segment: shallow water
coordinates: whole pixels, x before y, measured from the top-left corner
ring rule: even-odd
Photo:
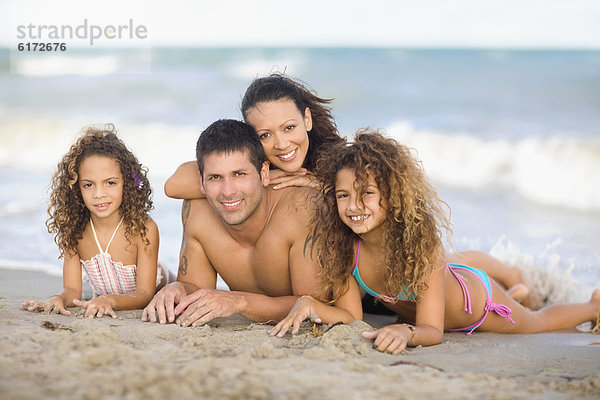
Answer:
[[[193,159],[195,142],[200,131],[217,118],[239,118],[239,103],[246,87],[254,77],[279,70],[306,81],[323,97],[335,97],[334,112],[341,133],[348,136],[359,127],[384,128],[389,135],[415,148],[432,181],[452,209],[454,225],[454,248],[492,250],[499,256],[558,272],[557,281],[568,281],[563,274],[587,288],[600,284],[600,98],[600,51],[508,51],[372,49],[152,49],[151,74],[128,74],[107,68],[64,75],[39,60],[19,61],[11,73],[7,50],[0,50],[2,58],[0,77],[0,191],[0,264],[24,268],[37,267],[60,275],[61,267],[57,250],[45,228],[45,191],[56,164],[84,124],[114,122],[122,137],[149,169],[156,209],[153,214],[161,230],[161,258],[175,271],[181,235],[178,201],[165,198],[162,189],[163,182],[181,161]],[[136,61],[117,53],[102,54],[97,50],[76,56],[90,62],[114,59],[108,66]]]

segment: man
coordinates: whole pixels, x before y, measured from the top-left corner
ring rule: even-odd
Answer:
[[[276,191],[269,188],[269,165],[257,134],[251,126],[236,120],[218,120],[203,131],[197,143],[196,154],[206,199],[184,200],[182,215],[183,237],[177,281],[161,289],[143,311],[142,320],[162,323],[175,322],[183,326],[204,324],[217,317],[226,317],[236,313],[255,321],[279,320],[285,317],[300,295],[320,295],[316,276],[318,269],[316,254],[312,254],[309,225],[314,213],[313,202],[315,192],[308,188],[288,188]],[[217,273],[227,283],[231,291],[216,290]]]

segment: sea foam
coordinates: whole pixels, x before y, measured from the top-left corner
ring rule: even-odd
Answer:
[[[388,135],[415,149],[431,180],[451,186],[474,188],[490,185],[502,185],[509,190],[514,190],[527,199],[544,205],[563,206],[581,210],[600,211],[600,140],[593,137],[580,138],[572,137],[525,138],[518,140],[499,139],[495,140],[483,140],[473,135],[415,130],[410,123],[399,122],[392,125],[387,129]]]

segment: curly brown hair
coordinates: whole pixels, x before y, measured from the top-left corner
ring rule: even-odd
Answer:
[[[410,149],[372,129],[363,129],[355,132],[355,142],[335,145],[330,152],[318,160],[315,172],[322,184],[321,201],[315,219],[315,237],[322,267],[319,275],[325,292],[334,303],[348,290],[344,284],[351,274],[353,267],[354,243],[358,237],[339,217],[336,202],[335,187],[337,171],[349,168],[355,172],[359,199],[365,193],[369,176],[374,178],[381,194],[381,205],[386,211],[386,217],[382,223],[383,236],[381,246],[384,251],[385,271],[385,289],[388,294],[417,295],[427,288],[426,282],[431,273],[440,266],[444,256],[442,234],[444,229],[448,242],[451,236],[450,210],[446,203],[442,201],[429,183],[420,163],[411,153]]]
[[[305,84],[299,80],[287,76],[281,73],[274,73],[269,76],[255,79],[248,87],[242,99],[241,110],[243,117],[247,122],[247,111],[260,103],[289,99],[293,101],[303,116],[306,107],[310,108],[313,124],[312,128],[309,134],[309,148],[304,162],[303,167],[311,171],[315,168],[317,157],[329,145],[343,141],[343,138],[339,135],[335,121],[331,113],[330,103],[335,99],[320,98]]]
[[[48,212],[50,216],[46,222],[48,232],[54,234],[54,239],[60,250],[60,258],[64,257],[65,252],[74,253],[79,240],[83,237],[84,230],[90,217],[90,213],[84,203],[78,183],[78,176],[79,168],[83,160],[92,155],[108,157],[113,159],[119,164],[121,173],[123,177],[123,191],[122,202],[119,210],[126,228],[125,235],[128,240],[140,234],[146,246],[149,245],[146,224],[149,218],[149,212],[153,209],[152,192],[147,176],[147,168],[141,165],[135,156],[117,136],[115,126],[107,123],[102,129],[91,126],[83,128],[81,135],[58,164],[57,170],[51,181]],[[143,182],[143,186],[139,189],[134,174]]]

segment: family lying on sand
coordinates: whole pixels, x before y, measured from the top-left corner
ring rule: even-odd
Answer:
[[[146,171],[109,126],[103,129],[87,128],[59,164],[51,186],[48,229],[54,235],[64,261],[62,293],[42,302],[33,300],[23,303],[22,309],[70,314],[66,307],[85,307],[85,317],[116,316],[114,310],[143,308],[142,321],[195,326],[238,313],[253,321],[279,320],[269,335],[282,337],[290,330],[295,334],[305,319],[320,323],[350,322],[363,317],[363,305],[384,306],[398,315],[398,323],[365,333],[379,351],[398,354],[408,346],[441,344],[444,331],[487,331],[505,333],[533,333],[571,327],[597,318],[600,308],[600,289],[596,289],[588,303],[551,305],[534,312],[519,269],[505,265],[481,252],[446,253],[442,242],[452,236],[446,204],[439,198],[410,149],[372,129],[359,130],[351,143],[339,135],[329,107],[331,100],[318,97],[299,82],[279,74],[254,80],[243,97],[241,109],[245,122],[219,119],[202,132],[196,145],[196,161],[183,164],[167,182],[164,190],[171,197],[184,199],[182,210],[183,237],[177,281],[169,283],[169,272],[158,264],[159,232],[149,213],[153,206]],[[96,295],[89,301],[82,300],[82,266]],[[232,290],[216,290],[217,273]]]

